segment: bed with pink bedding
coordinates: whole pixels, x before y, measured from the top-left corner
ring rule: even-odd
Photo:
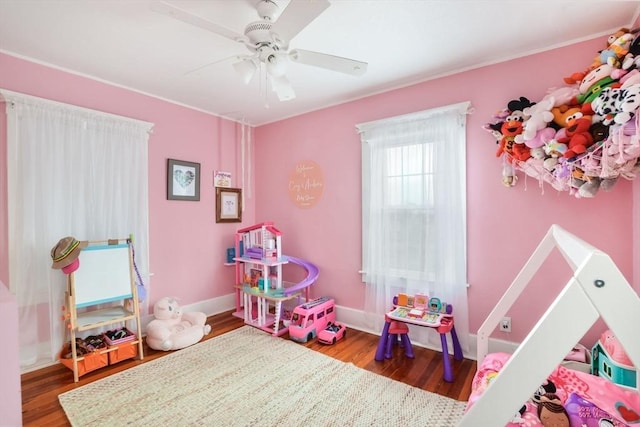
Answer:
[[[560,364],[548,377],[547,381],[537,390],[533,390],[531,398],[519,409],[515,409],[513,418],[506,426],[513,427],[534,427],[538,426],[551,427],[595,427],[640,426],[640,394],[634,389],[619,386],[603,378],[567,368]],[[476,402],[507,361],[511,355],[504,353],[489,353],[479,367],[472,384],[472,392],[467,405],[467,411]],[[483,420],[487,425],[491,425],[490,420]]]

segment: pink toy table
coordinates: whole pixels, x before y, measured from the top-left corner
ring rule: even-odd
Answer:
[[[443,377],[445,381],[450,382],[454,381],[453,368],[449,356],[446,334],[450,332],[454,349],[454,360],[463,360],[463,353],[454,326],[454,318],[449,309],[449,313],[434,313],[425,311],[422,317],[412,317],[408,315],[411,308],[403,307],[397,307],[385,315],[385,322],[375,356],[376,361],[384,361],[389,335],[390,324],[394,321],[412,324],[424,327],[435,328],[440,335],[443,360]]]

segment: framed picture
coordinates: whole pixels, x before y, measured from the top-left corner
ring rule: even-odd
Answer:
[[[214,174],[214,187],[224,187],[228,188],[232,186],[231,183],[231,173],[222,171],[215,171]]]
[[[200,164],[196,163],[172,159],[168,159],[167,170],[167,200],[175,200],[200,201]]]
[[[216,187],[216,222],[241,222],[242,218],[242,189],[230,188]]]

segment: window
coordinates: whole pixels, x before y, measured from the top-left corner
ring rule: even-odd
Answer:
[[[73,236],[81,240],[102,240],[106,238],[123,238],[133,233],[136,244],[136,264],[142,275],[147,276],[148,256],[148,165],[147,144],[152,124],[8,91],[0,90],[7,116],[7,189],[9,240],[9,285],[19,304],[21,365],[27,370],[55,361],[65,335],[65,325],[60,315],[60,307],[64,305],[65,274],[51,268],[50,249],[64,236]]]
[[[464,349],[467,345],[468,323],[466,292],[466,117],[470,104],[466,102],[445,107],[358,125],[362,146],[362,256],[363,278],[367,286],[365,312],[374,315],[375,321],[381,324],[395,294],[404,293],[411,295],[423,293],[453,304],[456,315],[456,325]],[[370,324],[377,330],[381,325]]]
[[[430,218],[433,213],[433,190],[432,144],[426,142],[385,148],[383,177],[384,185],[382,209],[388,237],[388,244],[384,245],[385,256],[389,261],[389,267],[395,276],[419,278],[424,271],[433,271],[434,264],[433,245],[414,237],[417,230],[426,229],[419,234],[429,235],[434,234],[428,229],[434,223]],[[397,248],[406,244],[406,253],[400,257]]]

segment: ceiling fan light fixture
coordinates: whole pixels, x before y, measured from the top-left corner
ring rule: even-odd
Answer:
[[[296,97],[295,92],[288,79],[284,76],[270,76],[270,78],[272,89],[277,95],[280,101],[286,101],[294,99]]]
[[[267,71],[271,76],[276,77],[284,76],[287,70],[285,62],[285,57],[281,55],[275,53],[268,56],[265,62],[266,67]]]
[[[253,59],[245,59],[241,61],[233,64],[235,70],[241,77],[245,85],[248,85],[257,71],[257,67]]]
[[[256,4],[256,8],[259,16],[262,19],[270,21],[275,21],[279,12],[279,8],[277,4],[271,0],[262,0]]]

